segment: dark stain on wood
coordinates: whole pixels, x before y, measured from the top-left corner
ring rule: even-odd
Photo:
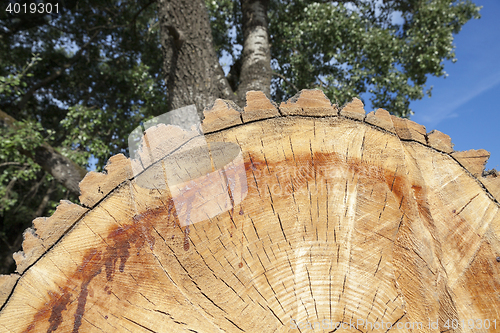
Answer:
[[[255,155],[249,155],[249,161],[245,163],[245,169],[247,173],[248,191],[248,196],[258,196],[257,185],[254,180],[254,175],[259,184],[269,184],[273,197],[284,196],[288,197],[300,190],[307,189],[307,183],[320,179],[328,179],[328,184],[333,185],[332,179],[337,179],[345,181],[346,177],[358,177],[358,182],[367,187],[379,183],[386,184],[399,203],[404,197],[404,193],[410,189],[407,178],[403,176],[401,171],[388,170],[367,161],[335,153],[314,152],[312,156],[308,154],[301,156],[295,155],[293,162],[285,160],[275,163],[261,159]]]
[[[49,324],[50,324],[47,330],[48,333],[56,331],[62,322],[62,312],[66,310],[67,306],[70,302],[72,295],[67,288],[61,288],[60,293],[56,292],[49,292],[49,296],[50,300],[45,305],[45,307],[38,311],[35,315],[33,320],[24,332],[30,332],[34,330],[37,323],[44,321],[48,317]]]
[[[134,248],[137,256],[146,243],[152,251],[156,240],[151,233],[153,224],[157,221],[163,221],[167,211],[164,207],[160,207],[132,217],[133,224],[113,227],[106,238],[107,247],[104,252],[94,248],[87,250],[83,257],[82,262],[68,279],[68,284],[78,283],[80,285],[73,325],[72,333],[78,333],[81,326],[89,293],[88,286],[95,277],[105,270],[107,281],[112,281],[115,274],[118,261],[118,271],[123,273],[126,263],[130,256],[130,248]],[[49,293],[49,300],[35,315],[33,320],[24,332],[32,332],[37,324],[48,320],[50,324],[47,333],[56,331],[62,322],[62,313],[67,310],[67,305],[73,301],[69,288],[65,286],[60,293]],[[104,290],[108,294],[112,294],[110,289],[107,285]],[[173,216],[167,216],[169,220]]]
[[[189,233],[190,229],[189,228],[189,224],[184,230],[184,243],[183,247],[185,251],[188,251],[190,247],[189,240]]]
[[[81,281],[81,287],[80,292],[78,298],[77,308],[74,317],[73,333],[78,333],[81,325],[83,316],[85,311],[85,306],[87,301],[88,291],[88,286],[94,277],[101,273],[102,269],[102,259],[105,259],[101,256],[101,252],[96,249],[92,248],[87,253],[84,257],[82,264],[78,267],[75,278]]]
[[[315,152],[311,157],[309,153],[276,163],[271,163],[250,154],[245,166],[249,197],[260,196],[256,186],[263,184],[279,184],[273,196],[288,196],[297,191],[307,189],[308,182],[314,182],[318,179],[346,179],[353,180],[355,176],[358,182],[366,186],[380,183],[386,185],[401,204],[399,208],[403,211],[410,208],[410,202],[408,192],[412,188],[419,204],[418,208],[421,214],[428,216],[430,212],[425,198],[426,194],[419,185],[409,185],[408,180],[401,171],[388,170],[370,163],[365,160],[349,157],[336,153],[327,153]],[[80,286],[77,299],[77,308],[74,316],[73,333],[79,332],[84,314],[88,295],[88,287],[92,280],[104,270],[106,274],[107,281],[112,281],[116,273],[117,267],[119,272],[123,273],[132,250],[138,255],[143,247],[147,245],[152,250],[156,241],[151,232],[155,223],[174,220],[179,223],[173,202],[169,199],[168,206],[150,210],[132,217],[132,223],[111,228],[105,240],[107,245],[102,252],[95,248],[90,249],[85,253],[83,261],[68,281],[78,281]],[[67,310],[67,305],[72,302],[72,295],[67,289],[49,295],[50,300],[35,314],[33,321],[24,332],[30,332],[34,329],[36,324],[49,320],[50,326],[47,332],[52,332],[58,329],[62,321],[62,313]],[[190,250],[189,225],[184,230],[184,250]],[[107,285],[103,290],[111,295],[110,289]],[[238,267],[243,267],[243,263],[239,262]],[[242,207],[238,215],[243,215]],[[327,185],[332,184],[328,180]]]
[[[50,326],[47,332],[52,332],[57,330],[62,321],[62,312],[66,309],[72,295],[71,293],[67,292],[63,292],[61,296],[59,298],[59,302],[54,305],[51,310],[51,315],[49,319]]]

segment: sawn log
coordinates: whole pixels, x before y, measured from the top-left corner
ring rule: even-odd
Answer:
[[[248,92],[247,104],[243,111],[220,99],[205,114],[202,132],[161,125],[147,129],[136,160],[119,155],[110,158],[105,174],[90,172],[80,184],[81,205],[63,202],[51,218],[38,218],[24,236],[23,251],[15,255],[18,273],[1,277],[3,305],[0,312],[0,332],[304,332],[310,330],[330,332],[500,332],[500,178],[495,171],[484,173],[484,165],[489,154],[485,151],[454,152],[449,136],[437,131],[427,133],[425,127],[409,120],[397,118],[381,109],[366,115],[360,100],[355,99],[341,110],[317,90],[305,90],[278,107],[259,92]]]

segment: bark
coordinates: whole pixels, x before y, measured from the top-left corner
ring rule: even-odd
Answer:
[[[209,19],[206,7],[202,0],[184,1],[173,1],[161,0],[158,4],[158,11],[160,22],[160,31],[164,62],[163,67],[167,87],[170,109],[176,109],[188,105],[195,104],[200,114],[207,106],[212,105],[217,98],[234,99],[235,98],[217,58],[214,48]]]
[[[474,319],[474,332],[487,331],[478,327],[487,324],[495,331],[493,319],[498,318],[500,281],[500,177],[495,173],[483,173],[486,151],[452,152],[450,137],[438,132],[426,133],[425,127],[408,120],[397,118],[381,109],[366,115],[361,100],[355,99],[340,111],[318,90],[308,90],[281,104],[278,110],[261,92],[250,94],[244,112],[239,112],[223,101],[217,101],[202,123],[210,150],[210,160],[204,160],[193,145],[197,133],[159,126],[148,129],[145,135],[151,138],[140,151],[140,162],[118,155],[111,158],[107,174],[92,173],[83,180],[82,202],[99,202],[89,210],[63,201],[52,217],[35,219],[35,230],[27,229],[22,252],[15,255],[20,278],[14,289],[16,276],[0,277],[6,291],[0,293],[0,301],[6,300],[0,311],[0,328],[11,333],[32,332],[299,332],[299,328],[320,328],[330,332],[444,332],[448,326]],[[174,170],[178,179],[165,190],[165,173]],[[146,168],[135,177],[130,178],[131,165]]]
[[[164,0],[159,2],[159,14],[160,18],[164,64],[163,68],[165,74],[170,103],[170,109],[175,109],[191,104],[195,104],[200,114],[205,107],[213,105],[216,98],[233,100],[241,107],[245,106],[246,93],[251,90],[262,91],[269,97],[272,72],[270,65],[271,60],[267,13],[269,1],[263,0],[241,0],[243,19],[243,26],[244,42],[242,54],[226,79],[213,47],[209,19],[204,2],[199,0],[186,2],[176,1],[171,2]]]
[[[81,167],[66,157],[57,152],[56,150],[47,143],[43,143],[32,152],[26,151],[20,151],[25,155],[31,158],[46,171],[51,174],[54,178],[71,192],[78,195],[80,194],[79,184],[88,171]],[[0,125],[5,126],[12,127],[17,120],[0,110]]]
[[[244,104],[247,92],[252,90],[264,92],[269,98],[272,72],[270,65],[271,58],[268,28],[268,22],[267,13],[269,2],[268,0],[241,0],[241,5],[243,17],[243,25],[244,43],[242,55],[242,65],[237,95],[239,104]]]
[[[35,150],[33,157],[34,161],[42,167],[46,171],[50,173],[53,177],[70,191],[75,194],[79,195],[80,193],[79,184],[88,171],[81,167],[66,157],[57,152],[54,148],[45,143]]]

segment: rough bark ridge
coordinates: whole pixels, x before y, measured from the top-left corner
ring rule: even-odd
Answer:
[[[238,96],[239,104],[243,105],[246,98],[246,93],[253,90],[265,92],[266,96],[270,96],[271,74],[271,70],[270,63],[271,59],[268,28],[268,22],[267,13],[269,1],[257,0],[241,0],[241,5],[243,17],[243,25],[244,43],[242,57],[242,65],[238,90]]]
[[[34,220],[34,229],[25,232],[24,252],[17,254],[18,274],[0,277],[3,305],[0,311],[0,327],[7,332],[294,332],[312,327],[319,331],[360,332],[447,332],[447,325],[461,325],[459,332],[492,332],[500,329],[500,178],[496,172],[483,173],[487,151],[453,152],[450,137],[437,131],[427,133],[422,125],[395,117],[380,109],[365,115],[362,102],[356,99],[341,110],[317,90],[306,90],[277,107],[260,92],[249,92],[243,113],[220,99],[205,114],[203,127],[211,158],[203,163],[195,142],[201,137],[197,131],[187,132],[175,127],[156,126],[147,130],[139,162],[118,155],[111,158],[105,174],[89,173],[81,183],[81,200],[90,210],[64,202],[51,218]],[[165,171],[173,169],[177,178],[166,186]]]
[[[165,78],[167,85],[171,109],[176,109],[194,103],[200,113],[207,107],[212,105],[216,98],[228,99],[236,102],[240,107],[244,107],[246,93],[253,90],[262,91],[269,97],[272,73],[270,65],[271,60],[267,13],[269,0],[241,0],[244,43],[241,58],[237,59],[227,79],[220,65],[213,47],[209,20],[204,3],[200,0],[195,1],[179,2],[160,1],[158,5],[161,28]]]
[[[206,6],[202,0],[184,1],[174,1],[160,0],[158,6],[161,33],[164,64],[163,68],[165,73],[171,109],[176,109],[191,104],[195,104],[200,113],[217,98],[234,99],[234,96],[217,58],[213,45],[210,25]]]

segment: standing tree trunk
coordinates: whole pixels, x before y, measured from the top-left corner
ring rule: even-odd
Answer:
[[[246,93],[252,90],[264,92],[268,97],[270,96],[271,74],[271,69],[270,64],[271,58],[269,38],[267,13],[269,1],[263,0],[241,0],[241,5],[243,17],[243,27],[244,43],[242,57],[242,65],[238,89],[238,98],[241,106],[246,98]]]
[[[490,331],[497,331],[500,303],[500,178],[496,172],[482,176],[487,151],[453,152],[449,137],[439,132],[426,133],[425,128],[409,120],[397,118],[380,109],[365,116],[362,103],[356,99],[339,111],[319,90],[303,91],[277,109],[262,93],[250,92],[242,114],[223,101],[216,101],[213,108],[205,112],[203,127],[208,146],[198,133],[161,125],[147,129],[137,162],[118,155],[111,158],[106,174],[90,173],[81,184],[82,201],[90,210],[64,201],[51,218],[34,220],[35,229],[25,231],[24,252],[16,255],[18,274],[0,277],[3,305],[0,311],[0,326],[4,332],[295,332],[315,329],[330,332],[442,332],[465,322],[464,332],[483,332],[489,323]],[[475,319],[471,330],[469,319]]]
[[[195,104],[200,114],[206,107],[213,105],[216,98],[228,99],[237,102],[238,106],[244,107],[246,93],[251,90],[262,91],[269,97],[271,84],[270,49],[267,13],[269,0],[241,0],[244,41],[239,77],[235,78],[237,91],[233,91],[220,65],[213,46],[209,18],[204,2],[200,0],[182,2],[161,0],[158,6],[161,28],[161,36],[164,58],[164,69],[171,109],[177,109],[191,104]]]
[[[163,68],[167,86],[170,108],[175,109],[192,104],[196,105],[198,112],[202,112],[207,106],[212,105],[216,98],[235,99],[232,91],[221,67],[214,49],[209,19],[206,7],[202,0],[176,1],[160,0],[158,6],[160,22],[160,31],[164,62]]]

